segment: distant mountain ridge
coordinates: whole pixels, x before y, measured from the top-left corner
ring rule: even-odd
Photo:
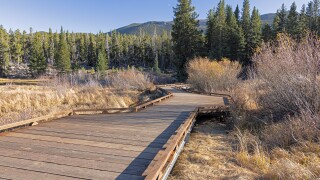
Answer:
[[[149,21],[151,22],[139,23],[135,23],[116,29],[116,31],[122,34],[139,34],[141,30],[146,33],[151,35],[152,34],[153,34],[156,27],[157,34],[161,34],[165,29],[165,31],[169,31],[172,29],[173,21]],[[273,24],[272,23],[274,18],[276,14],[274,13],[271,13],[267,14],[261,15],[261,19],[263,23]],[[206,24],[207,20],[204,19],[200,19],[200,29],[204,31],[206,30]]]

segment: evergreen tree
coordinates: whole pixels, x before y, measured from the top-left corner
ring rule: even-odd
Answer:
[[[262,23],[260,17],[259,11],[254,7],[251,18],[249,36],[248,47],[250,51],[249,52],[249,57],[252,57],[256,50],[261,44],[262,40]],[[249,61],[245,62],[250,64],[246,64],[244,65],[249,65],[253,62]]]
[[[160,73],[161,71],[159,67],[158,52],[156,52],[154,61],[153,66],[153,71],[157,73]]]
[[[234,14],[235,14],[235,18],[236,18],[238,25],[240,22],[240,10],[238,5],[237,4]]]
[[[268,24],[267,23],[263,25],[262,28],[262,37],[264,41],[264,42],[268,42],[272,40],[274,36],[273,35],[272,27]]]
[[[297,32],[298,36],[298,40],[301,40],[304,36],[305,38],[306,33],[308,29],[308,20],[306,12],[306,7],[307,6],[303,5],[301,10],[300,12],[298,24],[298,28]]]
[[[55,47],[54,36],[52,32],[52,30],[50,27],[49,31],[48,40],[49,38],[48,43],[49,44],[48,48],[47,53],[48,51],[48,62],[50,65],[54,65],[54,61]]]
[[[313,16],[314,18],[314,5],[313,1],[310,1],[308,4],[306,11],[306,13],[308,17],[308,28],[311,30],[309,31],[313,31],[315,26],[314,23]]]
[[[31,44],[30,52],[29,65],[29,69],[32,75],[33,76],[37,76],[44,73],[46,69],[47,65],[44,53],[43,42],[43,38],[41,34],[42,33],[37,32],[32,39]]]
[[[277,33],[284,33],[286,32],[287,16],[287,10],[284,4],[282,4],[282,6],[280,10],[278,11],[277,15],[279,18],[278,28],[276,30]]]
[[[87,61],[88,54],[87,53],[86,37],[86,34],[83,35],[82,34],[78,41],[78,46],[79,60],[82,64],[83,63]]]
[[[248,33],[250,29],[250,5],[249,0],[244,0],[242,12],[241,22],[242,28],[245,34],[245,38],[248,39]]]
[[[68,45],[65,32],[64,33],[62,26],[61,29],[59,38],[59,42],[56,55],[56,66],[59,72],[62,73],[67,73],[71,72],[71,68],[70,53],[68,47]]]
[[[242,29],[244,33],[245,41],[245,55],[243,59],[242,60],[242,64],[245,65],[249,64],[249,63],[251,56],[250,57],[252,51],[250,45],[249,47],[250,36],[249,32],[251,31],[250,26],[250,5],[249,0],[244,0],[242,11],[241,23]]]
[[[99,42],[98,55],[98,59],[96,65],[96,70],[100,72],[105,72],[108,68],[107,55],[106,50],[106,46],[104,36],[102,38],[101,36]]]
[[[7,74],[7,70],[9,63],[10,59],[9,48],[10,50],[9,43],[9,38],[7,33],[5,29],[4,30],[2,26],[0,26],[0,76],[4,76]]]
[[[96,49],[97,51],[97,46],[95,38],[96,37],[92,34],[90,34],[90,40],[88,50],[88,66],[90,66],[94,67],[96,64],[97,56],[96,51],[97,53]]]
[[[276,38],[277,34],[278,34],[279,28],[280,19],[278,15],[278,12],[273,21],[273,23],[272,28],[273,26],[272,30],[273,28],[273,39]]]
[[[231,6],[227,6],[226,10],[227,12],[226,17],[227,31],[226,29],[227,35],[227,40],[226,53],[226,57],[232,60],[240,60],[240,61],[244,58],[245,42],[244,35],[241,28],[239,26],[237,22],[237,19],[235,15],[232,10]]]
[[[191,4],[191,0],[178,0],[178,4],[176,8],[174,8],[174,23],[172,27],[172,32],[173,48],[175,53],[176,59],[176,65],[178,76],[179,81],[185,81],[187,78],[187,74],[185,68],[186,63],[191,59],[198,55],[202,44],[202,32],[198,30],[199,24],[198,18],[198,14],[195,12],[195,8]]]
[[[226,23],[225,5],[225,1],[223,0],[221,0],[218,5],[215,17],[215,23],[216,21],[213,31],[213,38],[214,38],[212,43],[215,44],[212,46],[215,46],[211,50],[212,57],[220,60],[221,59],[224,57],[226,57],[226,48],[228,48],[227,43],[227,39],[226,28],[227,30]]]
[[[214,9],[210,9],[208,14],[206,28],[206,35],[205,37],[208,56],[210,56],[211,57],[213,53],[212,54],[212,50],[214,49],[214,36],[213,38],[214,33],[213,30],[214,32],[216,22],[215,17],[215,11]]]
[[[299,18],[297,10],[297,6],[296,6],[295,2],[291,5],[290,9],[287,22],[286,25],[287,32],[294,38],[297,39],[299,35]]]
[[[11,61],[18,64],[22,62],[22,53],[23,53],[21,41],[21,34],[19,30],[14,31],[16,32],[11,31],[10,34],[10,49]]]

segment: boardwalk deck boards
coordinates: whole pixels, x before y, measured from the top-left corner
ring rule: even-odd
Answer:
[[[168,87],[164,88],[174,93],[173,97],[158,104],[154,105],[135,113],[113,114],[85,115],[78,115],[66,117],[49,122],[41,123],[37,126],[26,127],[3,133],[0,134],[0,179],[144,179],[143,175],[150,164],[155,164],[158,152],[165,149],[170,138],[173,139],[181,125],[186,121],[190,114],[196,107],[203,106],[222,106],[224,102],[222,97],[208,96],[188,93]]]

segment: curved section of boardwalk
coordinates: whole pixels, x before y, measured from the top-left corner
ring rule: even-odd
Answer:
[[[186,93],[182,91],[173,89],[169,87],[166,89],[174,93],[174,97],[159,104],[136,113],[100,115],[72,116],[45,123],[40,124],[36,126],[18,129],[12,132],[4,133],[0,134],[0,179],[80,179],[145,179],[142,175],[159,151],[163,149],[169,139],[186,119],[191,111],[200,106],[215,105],[223,105],[223,98]]]

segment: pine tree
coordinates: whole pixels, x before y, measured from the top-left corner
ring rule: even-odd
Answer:
[[[95,38],[96,37],[92,34],[90,34],[90,40],[88,48],[88,66],[92,66],[92,67],[96,66],[97,54],[97,46]]]
[[[240,10],[238,5],[237,4],[234,14],[235,14],[235,18],[236,18],[238,25],[240,22]]]
[[[300,40],[307,34],[308,26],[308,18],[306,12],[306,7],[307,6],[303,5],[301,10],[300,12],[298,24],[298,28],[297,32],[298,36],[298,40]]]
[[[273,35],[272,27],[268,24],[267,23],[263,25],[262,28],[262,37],[264,41],[264,42],[268,42],[272,40],[274,36]]]
[[[272,29],[273,31],[273,39],[276,38],[277,34],[278,34],[279,28],[280,19],[278,15],[278,12],[273,21]]]
[[[215,16],[215,11],[214,9],[210,9],[208,15],[207,19],[206,34],[205,38],[207,51],[208,56],[212,57],[213,55],[212,51],[214,48],[214,36],[213,38],[216,21]]]
[[[56,58],[56,66],[59,72],[62,73],[67,73],[71,72],[71,68],[70,53],[68,47],[68,45],[65,33],[63,30],[62,26],[61,29],[59,39],[59,44],[57,48]]]
[[[98,59],[96,65],[96,70],[100,72],[105,72],[108,68],[107,55],[106,50],[106,46],[105,41],[106,43],[104,36],[100,35],[103,33],[99,33],[101,34],[99,35],[103,37],[100,37],[99,42],[98,55]]]
[[[185,81],[187,78],[187,74],[185,68],[186,63],[191,59],[198,55],[202,44],[202,32],[198,30],[199,24],[198,18],[198,14],[195,12],[195,8],[191,4],[191,0],[178,0],[178,4],[176,8],[174,8],[174,23],[172,27],[172,32],[173,48],[175,53],[176,59],[176,65],[178,76],[179,81]]]
[[[314,18],[314,5],[313,1],[310,1],[308,4],[306,11],[306,13],[308,17],[308,28],[311,30],[309,31],[313,31],[315,26],[314,23],[313,16]]]
[[[55,47],[54,36],[52,32],[52,30],[50,27],[48,37],[49,41],[48,39],[48,44],[49,44],[47,52],[48,52],[48,62],[50,65],[54,65],[54,57]]]
[[[240,61],[244,58],[245,42],[244,35],[241,28],[239,26],[235,15],[232,10],[231,6],[227,6],[226,11],[227,11],[226,18],[227,30],[226,28],[227,36],[227,44],[226,51],[227,49],[226,56],[226,57],[232,60],[240,60]]]
[[[76,36],[74,32],[73,31],[70,35],[69,41],[68,45],[69,45],[70,56],[72,67],[72,69],[76,70],[80,69],[79,60],[77,54],[76,37],[74,36]]]
[[[160,73],[161,71],[159,67],[159,62],[158,57],[159,59],[158,54],[158,52],[156,52],[154,61],[153,66],[153,71],[156,73]]]
[[[245,34],[245,38],[247,39],[248,37],[248,33],[250,29],[250,5],[249,0],[244,0],[242,12],[242,17],[241,22],[242,28]]]
[[[248,46],[250,51],[249,52],[249,57],[252,57],[256,50],[261,44],[262,40],[262,23],[260,17],[259,11],[254,7],[251,18],[250,26],[249,37]],[[253,62],[249,61],[245,62],[250,64],[246,64],[244,65],[249,65]]]
[[[30,52],[29,65],[29,69],[32,75],[33,76],[37,76],[44,73],[46,69],[47,65],[44,52],[43,43],[43,38],[41,34],[42,33],[37,32],[32,39],[31,44]]]
[[[9,63],[10,59],[9,48],[10,50],[9,43],[9,38],[7,33],[5,29],[4,30],[2,26],[0,26],[0,76],[6,76],[7,72],[7,70]]]
[[[78,50],[77,50],[79,54],[79,61],[82,63],[86,62],[87,60],[88,55],[87,52],[86,38],[86,34],[82,35],[81,35],[78,41]]]
[[[244,0],[242,11],[241,23],[242,29],[244,33],[245,41],[245,50],[244,54],[245,54],[244,58],[242,60],[242,64],[245,65],[249,64],[249,63],[251,56],[251,50],[252,52],[250,45],[249,47],[250,36],[249,32],[251,31],[250,26],[250,5],[249,0]]]
[[[17,63],[19,63],[18,64],[22,62],[22,53],[23,53],[22,49],[21,38],[21,34],[19,30],[14,31],[16,32],[10,31],[10,52],[11,58],[10,58],[12,62]]]
[[[277,15],[279,18],[278,28],[276,30],[277,33],[284,33],[286,32],[287,16],[287,10],[284,4],[282,4],[282,6],[280,10],[278,11]]]
[[[312,25],[311,29],[312,31],[320,34],[320,28],[319,24],[320,22],[319,18],[320,14],[320,0],[313,0],[313,10]]]
[[[226,23],[225,5],[225,1],[223,0],[221,0],[218,5],[217,10],[215,16],[215,25],[213,31],[213,38],[214,38],[212,43],[214,44],[210,54],[213,54],[213,58],[219,59],[219,60],[226,56],[226,48],[228,48],[227,43],[227,39],[226,28],[227,30]]]
[[[294,38],[297,39],[299,35],[299,18],[297,10],[297,6],[296,6],[295,2],[291,5],[290,9],[287,22],[286,25],[287,32]]]

